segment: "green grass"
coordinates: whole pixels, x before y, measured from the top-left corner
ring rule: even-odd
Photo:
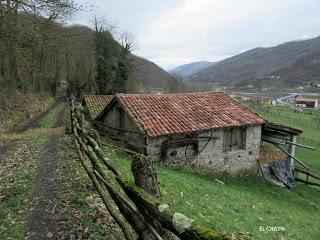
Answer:
[[[59,169],[60,169],[58,178],[59,180],[59,186],[61,192],[65,192],[64,199],[68,206],[65,210],[65,215],[68,220],[72,216],[71,221],[77,221],[74,215],[78,216],[78,231],[85,231],[85,234],[81,237],[85,239],[100,240],[110,239],[119,240],[125,239],[124,237],[114,221],[109,215],[99,196],[96,192],[92,184],[92,182],[83,168],[75,151],[72,139],[68,136],[61,137],[59,146],[60,154],[64,159],[68,159],[68,161],[61,161]]]
[[[18,144],[6,154],[5,159],[1,160],[0,171],[0,189],[2,188],[6,198],[3,202],[0,202],[0,239],[21,239],[25,232],[27,227],[27,222],[34,196],[36,176],[37,159],[45,143],[51,134],[49,129],[33,129],[19,135],[20,140]],[[60,104],[47,114],[41,122],[41,127],[52,127],[56,123],[58,114],[65,105]]]
[[[297,112],[285,106],[277,106],[254,104],[249,104],[249,107],[256,111],[259,114],[266,119],[272,121],[279,123],[286,124],[290,126],[302,129],[304,131],[300,138],[315,142],[320,142],[320,133],[319,135],[320,127],[319,123],[320,119],[320,110],[311,110],[307,109],[302,112]]]
[[[60,196],[63,201],[57,208],[63,207],[64,219],[66,225],[74,226],[70,230],[69,234],[76,236],[75,239],[90,239],[95,240],[112,239],[118,240],[123,239],[123,236],[117,227],[113,219],[111,219],[100,199],[93,187],[91,181],[82,167],[76,154],[73,148],[73,142],[70,136],[63,135],[61,129],[48,129],[55,126],[60,112],[64,107],[65,103],[60,103],[42,119],[40,126],[42,128],[33,129],[21,134],[21,139],[19,144],[7,154],[5,160],[1,161],[0,168],[0,196],[6,196],[6,199],[0,202],[0,239],[22,239],[27,229],[28,219],[34,198],[35,192],[37,161],[44,145],[52,134],[61,134],[59,145],[59,154],[60,158],[57,171],[57,184]],[[65,114],[65,120],[69,119],[68,114]]]
[[[37,136],[29,137],[21,142],[16,149],[10,152],[7,156],[4,162],[1,163],[0,171],[1,173],[0,182],[0,186],[4,188],[4,192],[7,197],[4,201],[0,203],[0,239],[21,239],[26,230],[26,224],[28,216],[28,212],[32,203],[34,181],[36,176],[35,171],[35,160],[37,157],[37,149],[42,147],[47,137],[41,134],[35,135]]]
[[[60,102],[57,106],[56,106],[40,121],[39,126],[41,128],[50,128],[54,127],[57,121],[59,114],[63,109],[65,107],[65,103]]]
[[[221,231],[238,232],[249,232],[253,235],[252,239],[291,239],[301,240],[308,239],[318,239],[320,236],[320,230],[316,223],[320,221],[320,190],[299,183],[296,189],[292,191],[272,185],[260,177],[218,177],[224,184],[215,181],[216,176],[212,176],[190,173],[177,170],[173,170],[160,166],[156,166],[156,169],[160,183],[163,195],[163,200],[178,211],[197,221],[201,225],[214,228]],[[124,173],[127,178],[134,180],[130,168],[131,160],[126,154],[105,147],[105,151],[110,160]],[[265,232],[259,231],[259,226],[278,226],[286,228],[284,232]]]

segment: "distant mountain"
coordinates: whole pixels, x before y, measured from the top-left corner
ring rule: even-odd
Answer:
[[[170,74],[180,76],[183,78],[184,78],[195,73],[204,69],[215,64],[217,62],[200,61],[198,62],[194,62],[187,64],[182,65],[173,69],[169,71]]]
[[[132,55],[132,62],[131,71],[128,84],[128,91],[131,92],[144,91],[148,91],[152,90],[156,88],[165,88],[170,80],[174,79],[169,73],[154,63],[146,59],[139,57],[135,55]]]
[[[211,83],[217,86],[224,86],[242,88],[251,87],[262,88],[266,87],[270,88],[283,88],[294,87],[304,85],[320,78],[320,37],[302,41],[294,41],[282,44],[274,47],[266,48],[256,48],[224,60],[188,76],[188,80],[199,82],[204,82]]]

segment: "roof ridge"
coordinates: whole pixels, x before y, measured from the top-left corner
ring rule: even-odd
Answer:
[[[104,96],[115,96],[111,94],[109,95],[100,95],[92,94],[88,94],[86,95],[82,95],[85,97],[92,97],[99,96],[97,97]]]
[[[208,91],[204,92],[198,92],[180,93],[163,93],[165,94],[159,93],[135,93],[137,94],[118,93],[114,94],[117,96],[123,97],[122,96],[126,97],[127,96],[141,96],[139,97],[148,96],[175,96],[192,95],[202,95],[215,94],[222,93],[227,95],[227,93],[223,91]]]
[[[234,99],[232,100],[238,103],[238,104],[247,110],[251,112],[257,116],[261,118],[265,121],[265,120],[262,116],[252,109],[248,107],[244,104],[243,104],[238,100],[235,98],[228,95],[231,99]]]
[[[264,120],[263,118],[241,103],[224,92],[219,92],[211,91],[209,92],[186,93],[172,94],[116,94],[114,100],[118,101],[136,124],[145,132],[150,136],[157,136],[187,132],[201,131],[207,129],[211,129],[227,127],[234,127],[248,125],[262,124]],[[176,113],[181,114],[177,117]]]

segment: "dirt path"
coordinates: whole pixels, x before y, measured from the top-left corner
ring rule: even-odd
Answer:
[[[58,147],[59,141],[59,135],[55,135],[51,136],[43,148],[38,161],[38,166],[37,170],[38,174],[36,178],[36,196],[33,205],[28,223],[28,229],[25,235],[24,239],[32,239],[36,240],[41,239],[67,239],[68,225],[64,221],[61,210],[61,199],[59,199],[59,190],[56,182],[59,159],[59,151]],[[66,107],[59,114],[55,127],[63,126]]]
[[[62,99],[59,99],[55,101],[55,103],[48,109],[40,113],[35,117],[26,123],[19,126],[13,128],[9,130],[9,133],[13,133],[18,134],[16,133],[21,133],[30,129],[37,127],[42,119],[53,109],[57,106]],[[9,151],[15,147],[19,140],[20,139],[0,139],[0,161],[5,158],[5,154]]]
[[[7,152],[15,146],[18,141],[19,140],[12,140],[6,139],[4,140],[0,140],[0,162],[4,159],[5,155],[6,151]]]
[[[26,123],[21,125],[22,126],[18,126],[11,129],[10,132],[16,133],[20,133],[28,130],[34,128],[38,127],[39,124],[42,118],[43,118],[53,109],[58,105],[61,100],[56,100],[52,106],[48,109],[40,113],[32,119]]]

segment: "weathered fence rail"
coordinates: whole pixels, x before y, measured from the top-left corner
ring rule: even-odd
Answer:
[[[95,134],[83,128],[83,115],[76,106],[75,98],[71,97],[70,102],[71,126],[74,137],[76,151],[79,157],[80,161],[110,214],[121,229],[124,235],[127,240],[140,239],[181,239],[185,240],[194,239],[204,240],[225,239],[231,239],[231,234],[218,231],[200,226],[193,220],[188,218],[182,214],[177,212],[161,201],[161,194],[155,171],[151,162],[145,155],[138,155],[133,159],[132,166],[133,175],[135,179],[135,183],[130,183],[112,163],[108,160],[95,137]]]
[[[300,178],[296,177],[295,178],[296,181],[304,183],[308,185],[312,185],[320,187],[320,182],[316,183],[317,182],[310,181],[310,178],[313,178],[317,180],[320,180],[320,176],[318,176],[310,172],[310,169],[308,169],[308,171],[303,170],[305,169],[296,168],[293,170],[297,173],[304,174],[306,178],[305,180]]]

